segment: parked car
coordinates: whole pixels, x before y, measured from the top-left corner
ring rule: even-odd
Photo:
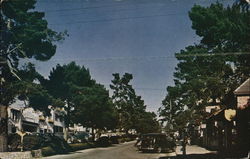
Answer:
[[[139,140],[138,139],[137,145],[138,149],[143,152],[147,152],[149,151],[161,153],[159,152],[170,152],[174,151],[176,146],[175,143],[174,139],[173,139],[165,134],[161,133],[150,133],[146,134],[143,134]]]
[[[120,136],[110,136],[110,138],[109,138],[112,144],[119,144],[119,139],[118,141],[119,137]]]
[[[106,147],[111,145],[111,143],[108,136],[101,136],[101,137],[97,139],[96,144],[98,146],[102,147]]]

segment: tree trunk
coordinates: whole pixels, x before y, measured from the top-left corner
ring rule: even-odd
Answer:
[[[187,140],[187,136],[185,135],[187,135],[185,131],[183,133],[183,137],[182,148],[183,156],[186,156],[186,148]]]
[[[8,141],[8,119],[7,106],[4,106],[0,105],[0,152],[6,152],[8,149],[8,144],[7,139]]]
[[[70,112],[71,114],[70,109],[72,108],[68,105],[70,105],[70,103],[71,102],[67,101],[67,105],[68,107],[66,109],[66,115],[64,116],[64,120],[65,128],[64,137],[65,141],[68,141],[69,135],[69,128],[71,123],[70,120],[70,114],[71,116]]]
[[[92,127],[92,137],[93,143],[95,140],[95,136],[94,127]]]

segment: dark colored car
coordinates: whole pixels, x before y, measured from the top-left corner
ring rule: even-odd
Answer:
[[[176,146],[174,141],[175,140],[165,134],[161,133],[150,133],[148,134],[143,134],[139,140],[140,144],[139,143],[138,149],[143,152],[151,151],[156,152],[170,152],[174,151]]]
[[[96,142],[97,146],[104,147],[110,146],[111,144],[110,139],[109,141],[109,137],[105,136],[100,136],[102,137],[98,138]]]
[[[119,136],[111,136],[110,139],[111,143],[114,144],[119,144]]]

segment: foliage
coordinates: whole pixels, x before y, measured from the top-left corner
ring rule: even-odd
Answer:
[[[45,143],[46,146],[50,146],[55,151],[59,154],[69,153],[68,152],[70,151],[70,147],[68,143],[63,139],[59,137],[55,136],[48,136],[50,137],[46,137],[46,140],[50,142]]]
[[[116,112],[114,111],[112,102],[109,97],[108,91],[101,85],[96,83],[91,77],[88,69],[83,66],[79,66],[74,62],[62,66],[58,65],[51,71],[48,79],[40,78],[41,83],[46,89],[53,98],[55,98],[54,103],[59,102],[58,105],[63,101],[66,104],[65,109],[67,112],[66,121],[67,127],[72,122],[80,124],[84,126],[102,130],[109,129],[107,130],[114,129],[116,125]]]
[[[232,54],[231,56],[226,56],[224,57],[226,61],[234,62],[235,67],[235,75],[243,81],[246,75],[249,75],[250,71],[249,70],[249,61],[250,57],[249,53],[250,47],[250,41],[248,40],[250,37],[250,25],[249,20],[250,16],[250,12],[244,12],[238,7],[234,5],[231,7],[224,8],[222,4],[216,3],[207,8],[195,5],[189,13],[190,18],[192,21],[192,28],[196,30],[196,34],[202,38],[201,45],[204,45],[209,51],[216,52],[240,52],[243,54],[237,55]]]
[[[159,123],[158,123],[156,114],[153,112],[145,112],[141,114],[140,115],[136,121],[137,121],[135,127],[136,131],[142,134],[149,133],[156,133],[161,131]]]
[[[91,143],[77,143],[75,144],[69,144],[70,148],[68,151],[75,151],[82,150],[94,147],[95,146]],[[44,147],[40,150],[42,150],[42,155],[43,157],[48,156],[50,156],[58,154],[59,153],[50,146],[46,146],[48,147]]]
[[[36,0],[22,0],[18,1],[14,0],[0,0],[0,7],[1,8],[0,15],[0,89],[0,105],[9,106],[13,102],[14,102],[17,96],[24,101],[29,100],[29,106],[35,106],[36,109],[43,110],[48,112],[47,107],[50,102],[50,99],[46,91],[34,81],[37,76],[34,65],[30,64],[21,69],[23,71],[17,72],[20,68],[19,64],[19,60],[25,58],[31,58],[42,61],[48,60],[56,53],[56,47],[55,43],[58,41],[63,40],[65,33],[58,33],[48,28],[47,22],[44,18],[44,13],[35,11]],[[7,138],[7,127],[3,130],[0,133],[3,138],[0,142],[1,151],[6,149],[5,142]],[[4,121],[8,121],[3,114],[0,117]]]
[[[105,130],[105,129],[110,130],[114,129],[116,126],[116,122],[117,116],[112,103],[109,97],[108,91],[104,88],[104,86],[99,84],[95,84],[94,86],[88,88],[84,88],[84,89],[78,92],[78,96],[77,94],[72,101],[73,101],[74,105],[74,112],[73,110],[74,115],[73,120],[75,123],[79,123],[87,127],[92,127],[90,128]]]
[[[10,59],[10,61],[17,63],[19,58],[23,58],[25,57],[30,58],[34,58],[38,60],[42,60],[42,61],[50,59],[55,53],[56,49],[55,42],[63,39],[65,33],[58,33],[48,28],[48,22],[44,19],[45,13],[41,12],[34,11],[36,0],[14,1],[10,1],[3,0],[1,3],[1,15],[0,17],[2,26],[1,31],[2,38],[1,41],[1,55],[2,55],[1,59],[4,60]],[[16,49],[11,52],[7,52],[7,50],[13,50],[11,49]]]
[[[44,147],[41,149],[42,153],[43,158],[44,157],[49,156],[56,155],[57,153],[52,147],[48,146],[49,147]]]
[[[12,151],[17,151],[19,146],[20,146],[21,142],[21,137],[19,135],[15,134],[10,134],[8,137],[8,147],[9,149],[7,150]]]
[[[157,121],[156,120],[156,116],[152,113],[146,112],[146,107],[143,100],[142,101],[141,96],[137,96],[131,84],[129,84],[130,82],[133,78],[132,74],[126,73],[121,77],[118,73],[114,73],[116,74],[113,74],[114,78],[112,81],[112,85],[109,86],[113,90],[113,94],[112,98],[119,116],[119,126],[120,130],[125,130],[123,131],[128,132],[128,130],[134,129],[139,133],[150,131],[150,132],[158,130],[159,125]]]
[[[49,93],[55,100],[54,101],[55,104],[63,106],[66,105],[65,109],[67,112],[66,121],[67,126],[70,124],[71,120],[71,112],[73,111],[74,107],[73,98],[78,95],[79,95],[79,92],[85,88],[93,86],[95,82],[96,81],[92,80],[88,69],[86,69],[83,65],[82,67],[78,66],[75,62],[71,62],[71,63],[62,66],[58,64],[55,68],[53,68],[49,75],[48,79],[41,78],[39,79],[42,85]]]
[[[39,136],[35,135],[25,135],[23,141],[24,150],[28,151],[33,150],[35,150],[41,148],[41,144],[42,145],[44,141],[42,140],[44,139]]]
[[[44,18],[44,13],[40,12],[34,11],[36,0],[12,1],[4,0],[0,2],[1,7],[0,20],[1,25],[0,36],[1,34],[0,45],[0,67],[1,93],[1,104],[8,105],[12,102],[16,95],[14,90],[13,84],[17,79],[21,79],[17,74],[19,60],[23,58],[32,58],[44,61],[49,59],[55,54],[56,48],[55,42],[58,41],[63,40],[65,33],[58,33],[48,28],[47,22]]]
[[[132,141],[135,140],[133,138],[129,137],[122,137],[118,139],[118,142],[121,143]]]
[[[39,110],[47,114],[51,111],[48,109],[48,105],[52,105],[57,106],[59,105],[59,101],[57,101],[51,96],[49,94],[36,80],[42,76],[40,74],[36,72],[34,65],[30,63],[26,64],[28,65],[25,65],[19,70],[18,75],[23,79],[20,81],[16,81],[11,83],[11,88],[9,85],[9,91],[10,95],[14,95],[10,97],[9,98],[19,97],[17,99],[25,102],[25,106],[29,106],[35,108],[33,109]],[[2,100],[7,102],[8,100],[9,99],[6,100],[5,98]]]
[[[40,149],[40,148],[49,146],[51,148],[57,153],[64,153],[70,151],[71,148],[70,147],[64,140],[56,136],[48,135],[41,135],[35,134],[33,135],[26,135],[24,136],[23,145],[24,150],[29,150],[27,151],[33,150]],[[10,151],[18,151],[18,147],[19,149],[21,145],[21,138],[19,135],[15,134],[11,134],[10,136],[9,134],[8,146],[9,144]]]
[[[168,93],[162,103],[163,105],[159,111],[164,120],[167,121],[169,125],[174,125],[176,129],[180,129],[184,127],[189,123],[195,124],[200,122],[204,114],[204,106],[214,104],[226,105],[228,107],[233,107],[235,103],[233,92],[240,83],[250,76],[250,72],[248,68],[250,67],[250,56],[249,52],[250,48],[250,40],[249,42],[250,32],[249,27],[250,12],[241,10],[238,6],[234,5],[230,7],[224,8],[223,5],[218,2],[207,7],[203,7],[195,4],[189,13],[190,18],[192,21],[192,27],[201,38],[200,44],[186,47],[186,48],[175,55],[179,62],[177,65],[174,75],[174,79],[175,85],[167,88]]]

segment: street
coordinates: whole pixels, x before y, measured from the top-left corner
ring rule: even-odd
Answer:
[[[57,159],[241,159],[250,158],[250,39],[250,0],[64,0],[0,0],[0,20],[1,24],[0,35],[0,159],[29,159],[34,158]]]
[[[137,151],[136,147],[134,147],[134,141],[126,143],[123,144],[115,145],[105,148],[96,148],[78,151],[70,154],[62,155],[58,155],[49,157],[45,157],[45,159],[157,159],[166,156],[173,156],[176,154],[174,153],[167,154],[165,153],[142,153]]]

